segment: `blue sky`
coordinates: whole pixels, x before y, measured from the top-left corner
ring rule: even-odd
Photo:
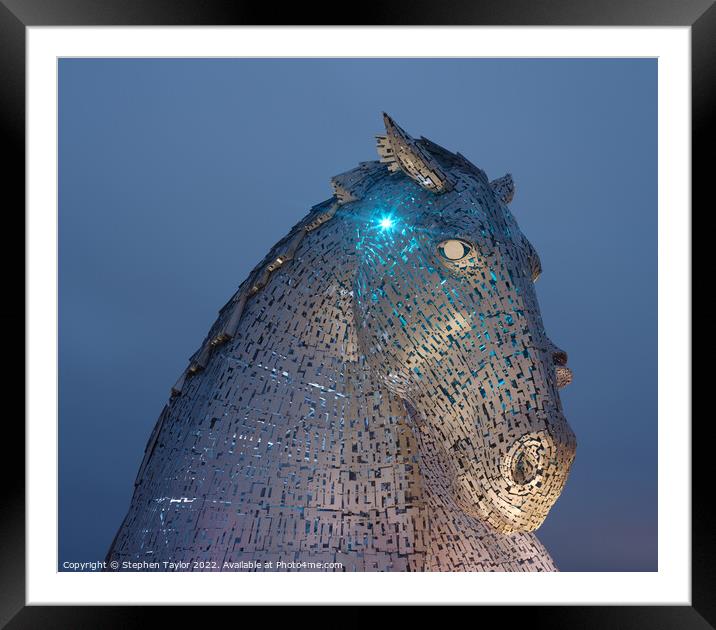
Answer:
[[[563,571],[653,571],[657,566],[657,61],[652,59],[326,59],[152,59],[64,59],[59,62],[60,504],[60,562],[102,560],[127,509],[146,441],[173,384],[225,302],[249,271],[310,207],[332,195],[328,178],[376,156],[374,134],[382,132],[381,111],[388,111],[412,136],[422,135],[468,158],[494,178],[511,171],[518,187],[511,209],[541,257],[544,273],[536,285],[547,332],[568,354],[576,381],[562,392],[565,413],[578,438],[578,454],[565,490],[538,534]]]

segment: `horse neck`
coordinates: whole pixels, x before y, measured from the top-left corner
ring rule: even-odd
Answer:
[[[355,264],[355,252],[347,226],[336,218],[305,237],[290,263],[274,272],[269,283],[246,304],[236,338],[226,349],[223,355],[243,372],[242,387],[246,393],[238,404],[259,408],[272,415],[272,422],[286,430],[300,429],[319,438],[337,450],[331,465],[336,465],[335,456],[349,463],[353,458],[346,451],[356,447],[365,458],[369,449],[356,443],[369,434],[380,435],[374,442],[382,441],[384,432],[393,433],[405,414],[404,408],[371,374],[358,351],[353,318],[352,294]],[[393,442],[381,443],[382,447],[371,454],[371,462],[377,466],[395,461],[398,445]],[[355,463],[360,468],[360,455]]]

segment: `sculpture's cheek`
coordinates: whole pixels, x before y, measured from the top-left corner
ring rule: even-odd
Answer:
[[[357,303],[355,307],[356,334],[360,353],[364,355],[371,368],[390,386],[404,390],[411,388],[431,393],[434,405],[448,407],[452,405],[441,392],[451,391],[456,371],[469,374],[469,361],[474,341],[470,337],[472,322],[469,312],[450,303],[441,290],[433,291],[429,287],[404,286],[398,295]]]

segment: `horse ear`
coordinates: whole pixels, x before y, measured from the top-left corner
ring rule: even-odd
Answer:
[[[331,184],[338,203],[343,204],[362,199],[365,193],[379,180],[387,176],[385,168],[377,161],[359,163],[359,166],[351,170],[331,178]]]
[[[511,174],[507,173],[506,175],[490,182],[490,185],[498,198],[504,203],[507,204],[511,203],[514,196],[515,189],[515,185]]]
[[[383,112],[386,135],[377,136],[377,150],[381,162],[386,163],[390,172],[402,171],[426,189],[436,193],[441,193],[452,189],[453,183],[447,173],[443,171],[434,158],[426,151],[389,116]]]

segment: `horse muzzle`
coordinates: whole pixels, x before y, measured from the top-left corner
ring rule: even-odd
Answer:
[[[568,476],[576,452],[576,439],[566,422],[557,424],[557,430],[551,427],[526,433],[516,439],[498,456],[488,460],[494,463],[489,466],[490,472],[480,476],[484,483],[476,484],[476,477],[468,474],[459,476],[458,485],[461,489],[460,495],[465,499],[472,494],[472,499],[462,503],[466,512],[480,518],[502,533],[524,532],[533,531],[539,527],[560,495]]]

